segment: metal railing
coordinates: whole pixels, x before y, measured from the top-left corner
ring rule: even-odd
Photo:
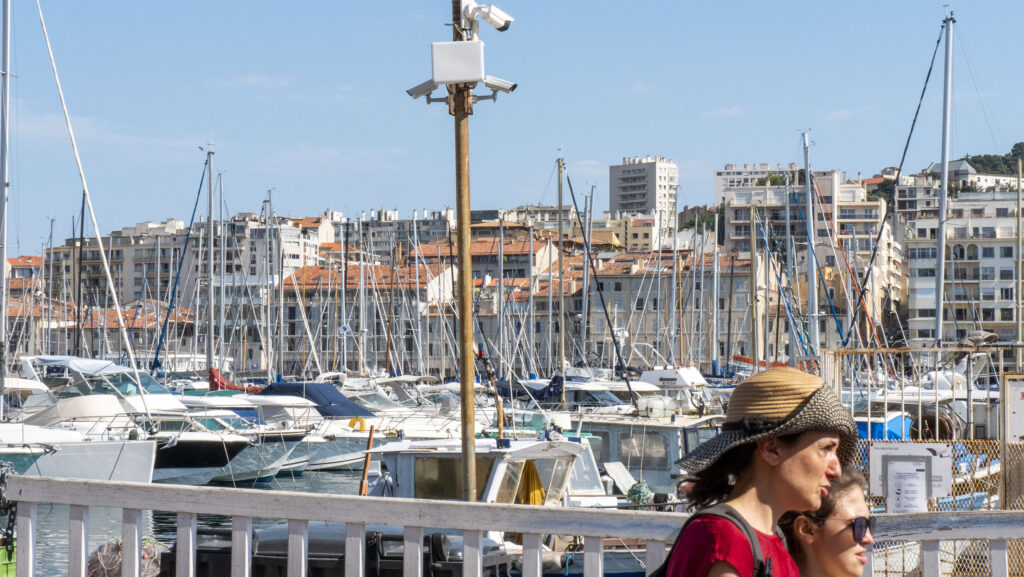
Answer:
[[[364,575],[366,527],[368,523],[403,526],[403,575],[423,575],[424,528],[462,529],[464,537],[464,575],[483,575],[483,532],[497,530],[521,533],[523,546],[522,574],[526,577],[541,577],[543,535],[583,535],[583,576],[596,577],[603,574],[604,538],[646,540],[646,553],[642,556],[648,574],[660,565],[686,515],[682,514],[345,496],[252,490],[41,478],[16,476],[9,480],[8,492],[18,500],[17,576],[32,577],[36,558],[36,515],[39,504],[69,504],[68,576],[87,576],[89,507],[122,508],[122,576],[140,576],[143,509],[177,512],[176,576],[195,576],[198,513],[231,516],[231,577],[248,577],[252,573],[253,517],[287,519],[287,576],[303,577],[307,574],[309,521],[345,522],[345,575]],[[1024,511],[976,511],[878,515],[875,537],[875,548],[914,547],[912,567],[903,572],[930,577],[950,574],[951,560],[941,544],[952,541],[986,541],[988,551],[984,559],[973,559],[989,568],[988,574],[1001,577],[1020,573],[1024,567],[1011,567],[1010,541],[1024,538]],[[893,573],[870,558],[866,575]]]

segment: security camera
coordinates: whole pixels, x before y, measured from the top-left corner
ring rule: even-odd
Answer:
[[[437,88],[437,85],[432,78],[408,90],[407,93],[414,99],[424,96],[427,96]]]
[[[499,91],[507,93],[510,93],[516,89],[517,85],[518,84],[489,75],[485,77],[483,82],[486,87],[494,91]]]
[[[515,19],[494,5],[479,5],[473,0],[464,0],[463,7],[463,18],[468,21],[472,21],[479,17],[499,31],[506,31]]]

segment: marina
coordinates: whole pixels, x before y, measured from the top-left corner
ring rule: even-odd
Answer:
[[[92,192],[84,168],[103,123],[71,114],[46,18],[53,10],[63,34],[69,9],[0,4],[0,436],[0,576],[247,577],[321,576],[662,577],[689,563],[688,527],[706,532],[721,503],[752,546],[754,572],[763,568],[762,535],[779,559],[798,563],[801,544],[779,538],[787,511],[817,530],[838,510],[832,483],[863,489],[848,523],[862,577],[1024,576],[1024,144],[999,143],[961,35],[975,37],[988,12],[942,10],[933,47],[907,15],[887,40],[904,48],[865,56],[922,68],[923,86],[892,82],[884,110],[772,112],[790,122],[816,119],[826,130],[735,127],[746,108],[713,100],[703,115],[684,108],[732,84],[707,72],[707,86],[677,85],[664,117],[628,128],[654,149],[667,147],[660,133],[728,133],[730,141],[688,151],[680,164],[661,154],[621,156],[621,162],[566,160],[571,148],[532,153],[559,123],[495,112],[532,103],[539,85],[538,61],[521,47],[556,42],[536,6],[522,6],[519,20],[495,5],[463,0],[395,8],[393,47],[350,27],[353,13],[380,24],[379,6],[322,6],[321,21],[261,29],[262,9],[253,6],[252,32],[278,51],[295,42],[295,53],[260,63],[292,73],[315,63],[311,77],[211,76],[198,93],[240,89],[266,99],[246,122],[283,135],[294,120],[272,103],[283,92],[323,124],[326,142],[366,142],[367,150],[297,146],[269,149],[259,167],[238,160],[243,130],[219,143],[189,144],[191,155],[152,171],[127,203],[105,173]],[[55,192],[52,204],[75,209],[68,236],[50,231],[42,244],[24,250],[9,191],[22,188],[20,139],[18,118],[32,115],[26,134],[66,133],[76,170],[74,203]],[[24,110],[11,104],[11,84],[38,74],[11,63],[13,15],[38,17],[45,58],[32,51],[25,68],[50,67],[62,116],[41,121],[36,93],[26,90]],[[431,21],[430,78],[403,92],[377,79],[311,93],[328,75],[413,74],[394,48]],[[611,90],[580,90],[605,107],[585,128],[616,124],[612,109],[645,118],[654,82],[629,83],[622,76]],[[954,113],[974,103],[952,67],[963,58],[997,154],[966,154]],[[900,157],[849,152],[854,127],[834,128],[852,116],[886,118],[859,150],[902,138],[896,105],[916,104]],[[252,183],[251,177],[306,179],[321,171],[332,194]],[[718,170],[720,151],[771,150],[787,163],[726,164]],[[431,195],[432,170],[406,171],[420,156],[446,168],[444,203]],[[639,72],[672,43],[636,37],[649,56],[625,56]],[[594,17],[551,6],[572,38]],[[226,31],[240,60],[259,52],[234,35],[247,25],[232,15]],[[835,168],[837,153],[881,169],[872,178]],[[485,166],[470,203],[470,119],[474,128],[474,167]],[[71,55],[72,102],[81,98],[81,61]],[[931,50],[931,59],[901,60],[910,40]],[[418,135],[439,133],[438,118],[455,134],[446,147]],[[941,156],[919,171],[921,141]],[[361,55],[324,75],[338,52]],[[404,112],[425,102],[430,126]],[[508,81],[492,74],[506,68],[534,82]],[[131,146],[123,146],[126,174],[134,174]],[[575,49],[581,68],[597,49]],[[615,130],[616,147],[638,145]],[[544,170],[528,175],[519,155]],[[1017,80],[1000,70],[1003,93]],[[548,177],[543,190],[520,179]],[[538,134],[512,140],[527,125]],[[218,109],[211,118],[243,115]]]

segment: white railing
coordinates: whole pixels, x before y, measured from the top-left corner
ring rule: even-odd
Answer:
[[[288,519],[287,576],[306,577],[309,521],[345,522],[345,575],[364,575],[365,533],[367,523],[403,526],[403,575],[422,575],[424,528],[460,529],[464,536],[464,575],[477,577],[483,573],[483,532],[499,530],[523,533],[523,577],[542,576],[541,535],[583,535],[585,577],[602,576],[604,538],[639,539],[647,542],[647,553],[643,556],[648,574],[660,565],[685,518],[684,514],[545,507],[329,495],[235,489],[56,479],[16,476],[9,479],[7,491],[18,504],[17,576],[32,577],[36,554],[36,512],[39,504],[69,504],[69,576],[87,576],[89,507],[122,508],[123,577],[139,577],[143,510],[173,511],[177,513],[176,575],[180,577],[195,575],[197,520],[198,513],[223,515],[232,517],[231,577],[248,577],[251,573],[253,517]],[[940,543],[945,540],[988,540],[992,577],[1009,576],[1008,540],[1024,538],[1024,511],[973,512],[878,515],[875,543],[921,542],[921,574],[925,577],[939,577],[941,569]],[[875,559],[876,569],[881,573],[880,559]]]

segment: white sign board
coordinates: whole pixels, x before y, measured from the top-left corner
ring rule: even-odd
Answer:
[[[883,468],[885,472],[885,493],[888,513],[901,513],[924,512],[928,511],[928,501],[930,485],[930,472],[931,458],[924,456],[904,456],[890,455],[883,458]]]
[[[1013,378],[1007,377],[1004,382],[1006,405],[1006,431],[1005,442],[1017,442],[1024,441],[1024,379],[1020,378]]]
[[[930,496],[936,498],[951,496],[952,492],[953,458],[953,451],[952,444],[939,442],[928,443],[876,442],[871,445],[869,457],[870,480],[869,478],[870,492],[875,495],[885,495],[886,482],[884,462],[885,458],[894,456],[905,457],[927,457],[930,461],[930,471],[931,481]]]

